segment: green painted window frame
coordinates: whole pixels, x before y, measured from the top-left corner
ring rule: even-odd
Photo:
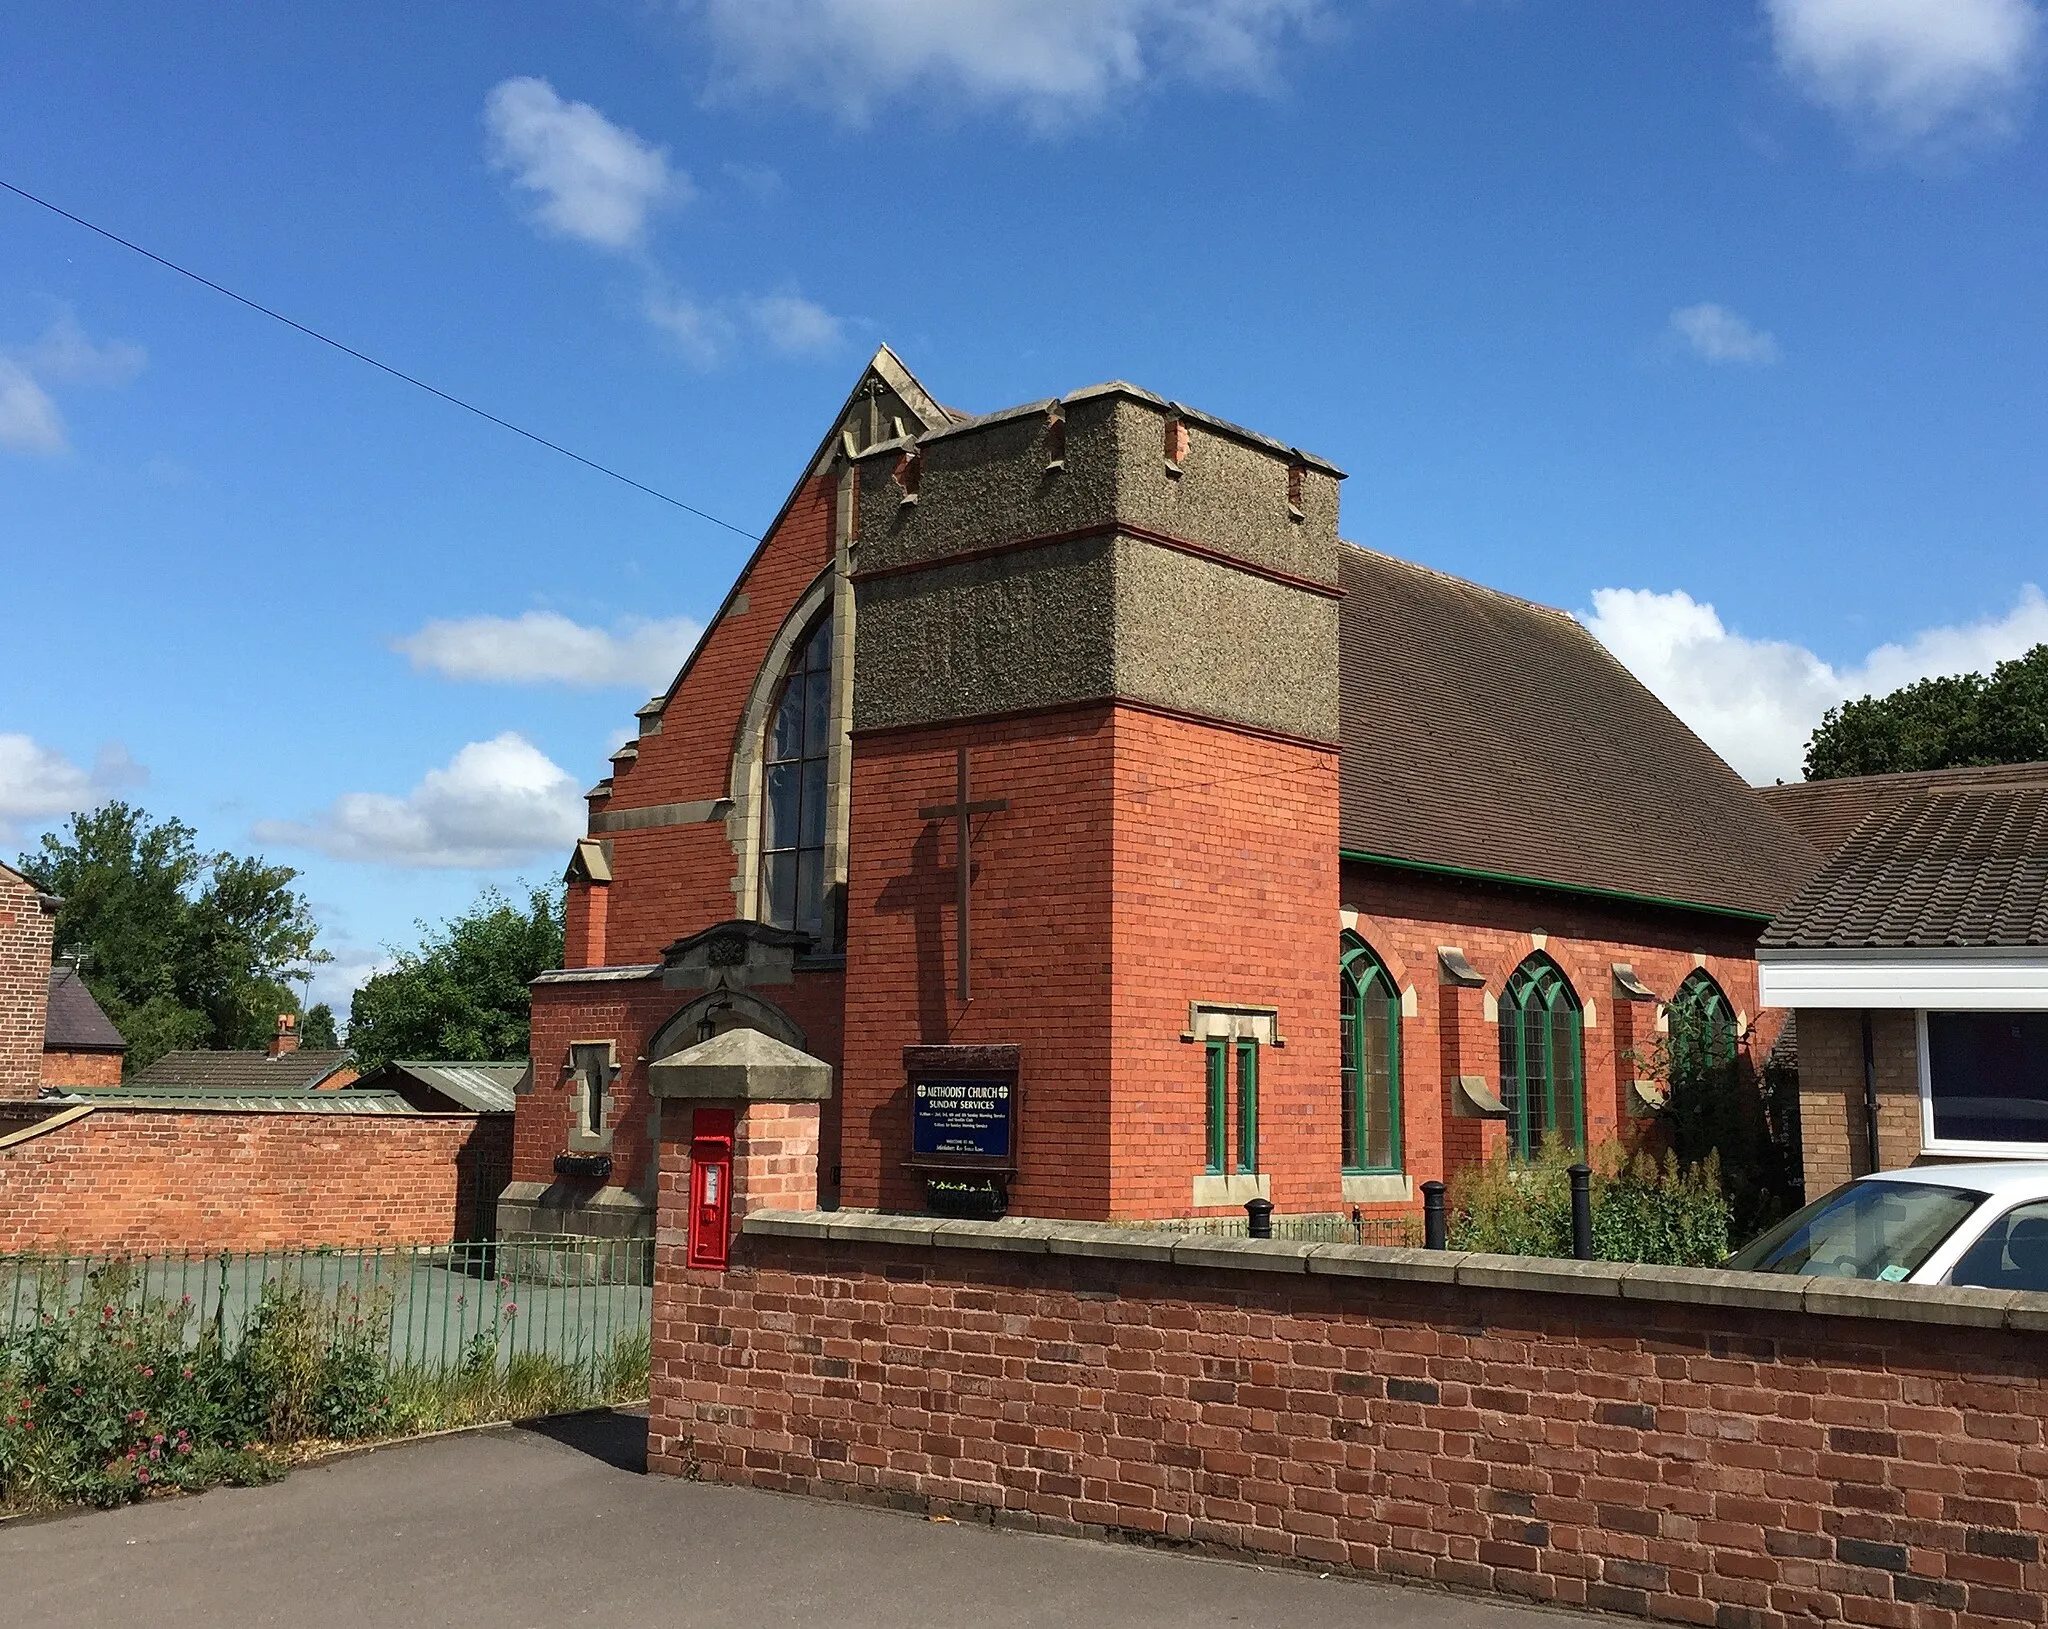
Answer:
[[[1512,1158],[1527,1160],[1540,1153],[1546,1139],[1555,1133],[1567,1135],[1577,1150],[1586,1147],[1583,1026],[1583,1009],[1567,975],[1549,956],[1538,953],[1524,960],[1509,978],[1499,1001],[1500,1097],[1508,1109],[1508,1146]],[[1530,1112],[1533,1085],[1540,1080],[1542,1124],[1537,1125]],[[1563,1069],[1558,1068],[1560,1044],[1564,1048]],[[1559,1103],[1561,1086],[1568,1095],[1568,1103]]]
[[[1399,992],[1383,963],[1358,935],[1345,933],[1340,958],[1340,1020],[1341,1170],[1344,1175],[1398,1174],[1404,1170],[1401,1069],[1401,1009]],[[1375,1088],[1366,1068],[1368,1026],[1376,1021],[1385,1023],[1386,1076],[1384,1102],[1374,1105]],[[1387,1123],[1389,1156],[1377,1164],[1366,1157],[1376,1107]]]
[[[1256,1173],[1258,1169],[1259,1104],[1258,1100],[1259,1042],[1249,1038],[1236,1041],[1237,1079],[1236,1159],[1235,1170],[1240,1173]]]
[[[1681,1068],[1689,1061],[1686,1054],[1697,1038],[1700,1063],[1708,1070],[1734,1071],[1740,1050],[1735,1011],[1719,983],[1704,969],[1695,969],[1681,984],[1666,1008],[1666,1045],[1673,1064]]]
[[[1212,1175],[1226,1174],[1229,1142],[1228,1101],[1229,1057],[1228,1042],[1212,1038],[1206,1045],[1206,1172]]]

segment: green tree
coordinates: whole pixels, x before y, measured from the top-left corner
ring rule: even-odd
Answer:
[[[1829,710],[1806,746],[1805,778],[1815,780],[1847,776],[2048,760],[2048,644],[2041,644],[2019,657],[1999,664],[1988,678],[1977,673],[1924,679],[1881,697],[1866,697]]]
[[[318,931],[304,899],[291,888],[298,872],[254,858],[198,851],[193,829],[175,818],[159,821],[125,802],[114,801],[88,813],[74,814],[66,831],[44,835],[37,851],[21,856],[21,872],[64,901],[56,925],[56,950],[78,955],[86,983],[128,1043],[127,1068],[137,1071],[167,1051],[182,1048],[245,1048],[263,1045],[279,1012],[299,1012],[300,1002],[291,985],[329,957],[313,948]]]
[[[485,890],[468,912],[430,930],[422,923],[423,941],[417,950],[395,952],[397,965],[368,979],[352,999],[348,1034],[359,1067],[365,1071],[396,1058],[456,1061],[494,1061],[524,1057],[529,1047],[530,981],[540,973],[561,966],[563,953],[562,894],[560,888],[532,888],[523,909],[494,889]]]
[[[335,1015],[330,1005],[324,1002],[315,1005],[306,1011],[300,1027],[301,1047],[313,1051],[329,1051],[341,1049]]]

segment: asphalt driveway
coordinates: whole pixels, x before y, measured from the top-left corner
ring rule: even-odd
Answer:
[[[1286,1571],[1268,1571],[1111,1544],[1000,1532],[866,1509],[639,1475],[641,1419],[615,1414],[403,1445],[296,1473],[283,1483],[0,1529],[0,1615],[12,1629],[276,1625],[312,1629],[428,1624],[456,1629],[554,1629],[562,1627],[831,1625],[839,1629],[941,1629],[958,1624],[1047,1629],[1099,1624],[1155,1629],[1232,1625],[1278,1629],[1550,1629],[1586,1618]]]

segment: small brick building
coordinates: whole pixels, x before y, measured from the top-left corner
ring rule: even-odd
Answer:
[[[989,1088],[1015,1119],[969,1129],[970,1199],[1045,1217],[1140,1219],[1229,1213],[1257,1195],[1290,1212],[1411,1216],[1422,1183],[1505,1146],[1624,1137],[1653,1104],[1649,1058],[1677,1015],[1747,1056],[1770,1044],[1753,954],[1764,925],[1818,862],[1802,839],[1569,616],[1339,540],[1339,470],[1310,453],[1119,383],[976,418],[942,408],[885,347],[861,376],[689,660],[589,795],[589,831],[570,859],[566,966],[533,986],[532,1079],[518,1107],[514,1181],[499,1212],[507,1232],[647,1231],[668,1071],[688,1048],[736,1026],[757,1029],[834,1067],[819,1177],[828,1203],[896,1211],[945,1203],[924,1115],[944,1094]]]
[[[1939,1160],[2048,1157],[2048,765],[2039,763],[1822,781],[1766,788],[1767,799],[1830,859],[1773,924],[1760,950],[1766,999],[1796,1011],[1803,1149],[1808,1193],[1817,1196],[1854,1175]]]

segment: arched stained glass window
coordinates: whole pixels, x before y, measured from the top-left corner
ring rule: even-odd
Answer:
[[[828,817],[828,768],[833,718],[832,667],[833,621],[829,613],[817,623],[790,659],[768,727],[764,753],[760,891],[762,919],[775,926],[807,932],[823,947],[826,882],[824,867]]]
[[[1525,960],[1511,976],[1499,1003],[1501,1097],[1508,1111],[1509,1150],[1515,1158],[1529,1158],[1539,1152],[1549,1135],[1560,1135],[1579,1148],[1584,1146],[1582,1025],[1581,1003],[1558,965],[1540,953]]]
[[[1673,1081],[1702,1082],[1731,1073],[1736,1063],[1738,1044],[1736,1016],[1722,988],[1705,969],[1697,969],[1684,980],[1667,1008],[1668,1053]]]
[[[1355,934],[1343,936],[1340,969],[1342,1132],[1342,1170],[1347,1173],[1398,1172],[1402,1167],[1400,1112],[1400,997],[1392,979],[1373,952]]]

